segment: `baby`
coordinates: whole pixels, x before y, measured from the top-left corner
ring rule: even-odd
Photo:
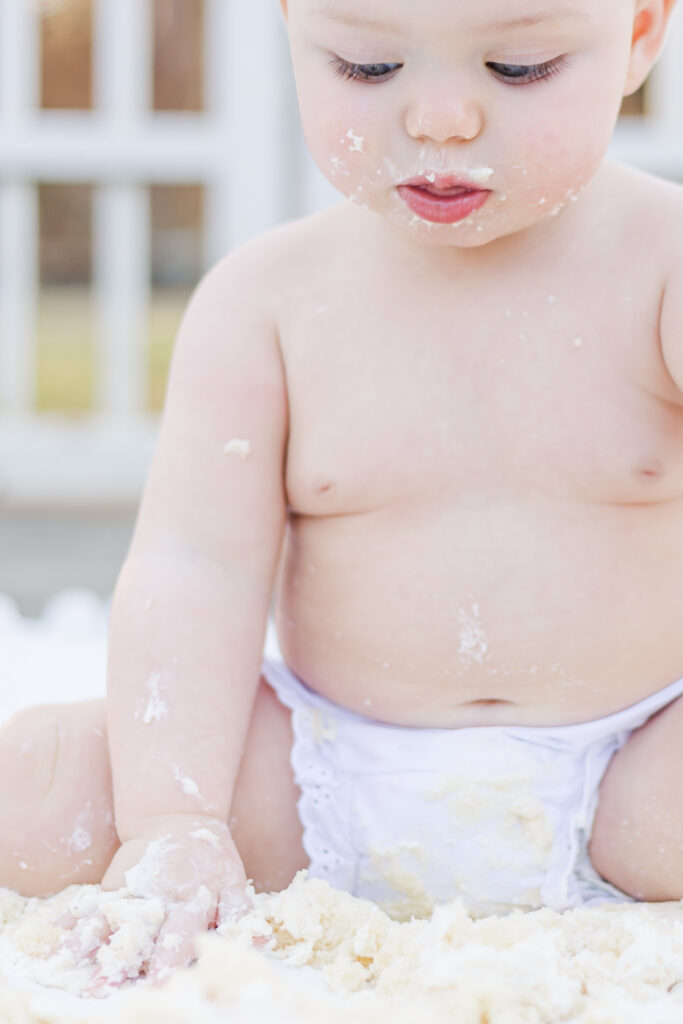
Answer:
[[[33,710],[16,716],[1,733],[0,884],[38,895],[85,881],[161,899],[166,913],[147,972],[154,979],[192,958],[195,936],[245,905],[247,877],[260,889],[282,888],[300,868],[404,916],[429,912],[435,902],[461,897],[473,913],[683,897],[683,700],[683,544],[683,189],[604,159],[622,98],[639,88],[660,51],[672,0],[283,0],[306,140],[318,165],[348,201],[257,238],[224,259],[199,286],[180,329],[159,442],[112,610],[108,702]],[[281,658],[261,659],[273,586]]]

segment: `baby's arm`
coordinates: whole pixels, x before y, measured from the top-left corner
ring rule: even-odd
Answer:
[[[231,898],[244,891],[244,873],[226,824],[259,676],[266,620],[285,518],[283,464],[287,430],[286,389],[275,324],[264,306],[269,290],[259,244],[247,246],[226,259],[201,283],[182,322],[172,366],[164,417],[131,548],[117,584],[111,616],[108,691],[108,719],[117,831],[123,844],[104,880],[105,887],[119,887],[132,864],[143,863],[127,880],[140,895],[160,894],[172,907],[173,928],[185,932],[180,952],[173,952],[175,934],[164,963],[185,959],[192,935],[210,923]],[[161,870],[154,878],[154,857]]]
[[[679,390],[683,393],[683,245],[677,240],[678,255],[674,256],[665,286],[660,315],[660,338],[663,357],[669,373]]]

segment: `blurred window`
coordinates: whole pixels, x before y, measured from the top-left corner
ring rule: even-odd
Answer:
[[[152,186],[150,195],[151,217],[151,278],[152,290],[148,326],[148,382],[147,405],[150,410],[157,411],[162,407],[167,377],[175,335],[192,290],[203,270],[202,229],[204,214],[204,190],[202,186]]]
[[[87,110],[93,108],[93,64],[94,0],[40,0],[41,76],[41,107],[45,109],[72,109]],[[153,39],[153,110],[198,111],[203,109],[203,72],[204,0],[151,0]]]
[[[639,117],[644,116],[647,110],[647,83],[635,93],[630,96],[624,98],[621,109],[621,115],[625,117]]]
[[[95,355],[93,346],[94,316],[91,286],[91,227],[93,190],[89,185],[41,184],[39,188],[40,243],[39,247],[40,283],[36,338],[37,408],[41,411],[80,413],[91,410],[94,402]]]
[[[203,56],[204,0],[153,0],[154,43],[153,105],[155,110],[196,111],[203,109],[203,77],[202,72]]]
[[[151,188],[151,225],[152,253],[151,280],[154,287],[174,287],[186,285],[197,280],[202,272],[201,226],[203,217],[203,187],[190,185],[158,185]]]
[[[48,109],[91,109],[93,89],[92,47],[93,33],[93,0],[42,0],[40,8],[41,72],[41,107]]]
[[[86,185],[55,184],[44,183],[39,186],[40,244],[40,280],[52,284],[84,284],[90,281],[91,244],[92,188]]]

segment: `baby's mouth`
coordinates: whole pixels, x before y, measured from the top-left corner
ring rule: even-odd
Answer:
[[[476,189],[471,189],[460,186],[455,186],[447,188],[438,188],[432,184],[425,184],[423,185],[413,185],[409,187],[416,188],[437,197],[450,197],[463,194],[474,191]]]
[[[428,174],[413,178],[402,184],[407,187],[416,188],[438,197],[444,197],[455,196],[472,192],[479,192],[484,190],[474,181],[464,176]]]
[[[479,188],[472,182],[460,177],[430,174],[412,179],[397,187],[398,194],[411,211],[422,219],[434,223],[453,224],[463,220],[478,210],[486,201],[491,194],[490,190]]]

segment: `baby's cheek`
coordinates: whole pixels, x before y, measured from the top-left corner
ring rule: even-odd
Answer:
[[[336,124],[334,137],[329,139],[331,176],[334,183],[348,195],[352,197],[366,189],[368,184],[368,159],[367,148],[369,143],[366,132],[355,122],[347,120]]]
[[[377,174],[378,162],[372,151],[371,141],[361,127],[348,121],[325,126],[324,134],[318,135],[315,142],[307,137],[310,150],[317,165],[325,176],[342,194],[356,201],[363,202],[376,190],[380,179]]]
[[[589,181],[599,166],[603,153],[602,147],[596,146],[593,139],[583,138],[564,129],[563,119],[559,118],[556,124],[542,128],[530,127],[521,140],[520,154],[511,169],[523,200],[531,207],[546,207],[547,212],[553,211],[579,193]]]
[[[537,143],[539,152],[545,154],[547,167],[570,188],[572,178],[578,187],[583,187],[592,177],[602,161],[612,136],[613,125],[610,117],[604,115],[605,104],[599,104],[595,117],[591,113],[590,96],[566,97],[563,102],[559,101],[551,124],[546,125],[544,135]]]

